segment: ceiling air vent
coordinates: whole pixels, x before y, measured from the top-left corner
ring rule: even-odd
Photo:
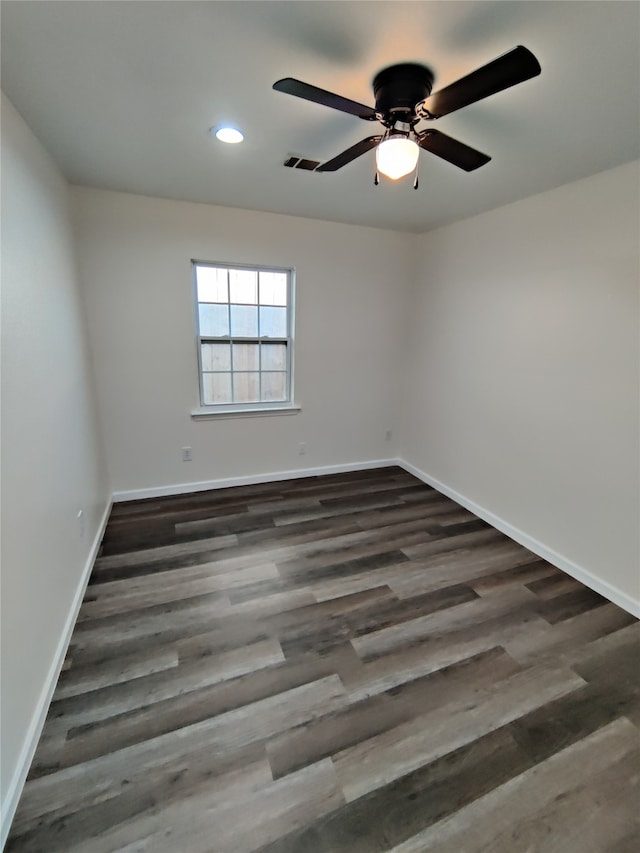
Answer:
[[[320,165],[319,161],[315,161],[297,157],[292,155],[284,162],[284,166],[292,168],[301,169],[311,171],[315,170]]]

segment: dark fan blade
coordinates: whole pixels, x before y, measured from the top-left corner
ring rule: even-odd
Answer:
[[[468,172],[476,169],[490,161],[490,157],[445,134],[435,130],[429,129],[418,135],[418,142],[420,147],[458,167]]]
[[[366,120],[376,120],[375,110],[367,106],[322,89],[292,78],[284,78],[273,84],[273,89],[288,94],[314,102],[341,111],[352,114]]]
[[[426,111],[431,118],[438,118],[541,74],[541,69],[537,59],[526,47],[519,46],[514,49],[430,96],[415,107],[417,113]]]
[[[378,145],[384,136],[376,135],[364,139],[342,152],[332,159],[318,166],[316,172],[336,171]]]

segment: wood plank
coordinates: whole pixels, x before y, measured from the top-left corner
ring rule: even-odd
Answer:
[[[543,668],[515,674],[508,680],[476,692],[471,701],[466,700],[415,718],[389,732],[366,740],[337,754],[333,760],[347,801],[351,801],[513,720],[545,702],[571,692],[584,684],[581,678],[567,669]]]
[[[617,840],[640,834],[638,812],[631,817],[623,804],[629,794],[637,799],[640,794],[640,754],[636,732],[628,721],[621,719],[509,781],[404,843],[393,848],[394,853],[424,853],[431,850],[441,853],[458,853],[463,849],[469,853],[492,850],[496,853],[509,853],[515,849],[559,853],[570,850],[590,851],[615,850]]]

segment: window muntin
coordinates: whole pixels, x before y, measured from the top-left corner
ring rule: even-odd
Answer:
[[[283,269],[237,266],[193,261],[195,291],[201,406],[224,409],[285,407],[291,403],[292,343],[292,270]]]

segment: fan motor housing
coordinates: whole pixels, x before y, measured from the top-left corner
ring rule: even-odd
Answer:
[[[388,67],[379,72],[374,79],[373,84],[376,106],[376,112],[382,115],[385,120],[390,120],[403,114],[408,114],[411,118],[415,118],[414,106],[429,96],[431,92],[434,80],[434,76],[430,69],[423,65],[411,63],[405,63]]]

